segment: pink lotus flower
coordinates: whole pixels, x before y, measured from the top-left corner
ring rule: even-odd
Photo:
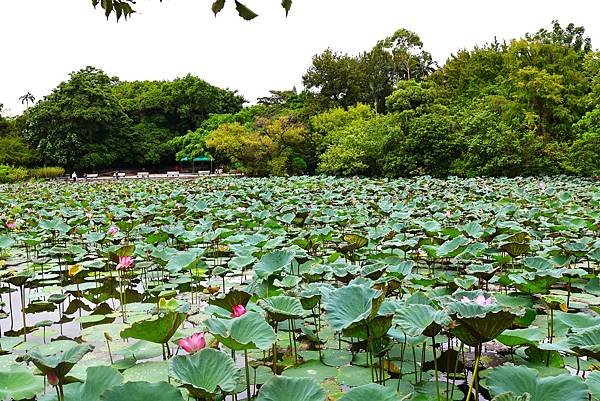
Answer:
[[[196,333],[189,337],[178,340],[177,344],[187,352],[187,353],[192,354],[206,347],[205,335],[202,331],[201,333]]]
[[[119,262],[116,267],[117,270],[126,270],[130,269],[133,265],[134,259],[130,256],[120,256],[119,258]]]
[[[49,384],[53,386],[57,386],[59,383],[59,379],[55,372],[53,370],[49,370],[46,374],[46,378],[47,378]]]
[[[85,215],[88,219],[91,219],[93,216],[94,215],[90,212],[86,212]]]
[[[446,211],[445,213],[445,217],[448,218],[449,218],[453,215],[452,214],[450,211]]]
[[[6,223],[6,227],[10,230],[14,230],[16,227],[16,223],[11,221],[7,222]]]
[[[233,306],[232,311],[233,311],[230,316],[233,318],[237,318],[242,316],[243,315],[248,311],[246,309],[242,304]]]
[[[109,228],[108,233],[109,235],[114,236],[119,232],[119,229],[115,226],[114,225]]]
[[[473,300],[465,296],[461,297],[461,302],[465,303],[469,303],[473,302],[481,306],[486,306],[491,305],[493,301],[492,297],[490,297],[486,299],[484,295],[480,294]]]

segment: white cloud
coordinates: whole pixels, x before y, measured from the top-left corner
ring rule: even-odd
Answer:
[[[553,19],[585,26],[592,39],[600,40],[600,25],[596,22],[600,11],[600,3],[588,0],[506,0],[502,2],[479,0],[431,0],[427,2],[410,2],[403,0],[296,0],[287,20],[278,0],[246,0],[247,4],[262,15],[253,21],[245,22],[238,17],[231,4],[215,19],[211,13],[209,0],[139,0],[137,7],[140,12],[127,21],[106,21],[101,11],[92,9],[89,0],[20,0],[16,1],[0,0],[0,38],[2,45],[0,66],[0,101],[13,113],[19,113],[23,107],[17,98],[29,90],[39,99],[47,94],[72,71],[88,65],[96,66],[125,80],[170,79],[190,73],[217,85],[237,89],[249,100],[268,94],[268,89],[283,89],[300,84],[301,76],[310,64],[313,55],[328,47],[352,53],[367,50],[378,40],[403,27],[417,32],[435,59],[441,62],[458,49],[488,42],[497,36],[499,40],[512,38],[548,25]],[[61,3],[70,9],[61,10],[56,3]]]

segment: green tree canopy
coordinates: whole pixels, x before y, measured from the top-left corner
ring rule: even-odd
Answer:
[[[54,91],[26,112],[27,122],[25,137],[32,146],[39,151],[41,158],[49,164],[61,165],[70,168],[92,168],[108,166],[118,161],[128,160],[133,150],[131,146],[132,140],[131,121],[120,105],[111,88],[116,84],[116,79],[111,78],[102,71],[91,66],[70,74],[69,80],[60,84]]]

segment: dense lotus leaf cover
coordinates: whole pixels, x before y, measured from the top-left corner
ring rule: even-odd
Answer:
[[[340,398],[340,401],[355,401],[370,400],[393,401],[397,401],[397,395],[395,389],[375,384],[368,384],[362,386],[356,387],[352,389],[346,394]]]
[[[184,401],[180,391],[169,384],[164,382],[157,383],[137,382],[128,382],[122,385],[113,387],[104,392],[100,398],[100,401],[121,401],[125,400],[132,401],[145,401],[159,397],[161,401]]]
[[[0,395],[3,399],[7,398],[17,400],[29,399],[42,391],[44,386],[43,380],[39,377],[34,376],[30,369],[16,364],[12,364],[0,368]]]
[[[36,397],[36,401],[145,399],[164,394],[164,400],[180,400],[188,394],[217,399],[234,395],[253,400],[410,399],[462,399],[471,382],[476,358],[480,399],[509,401],[597,398],[599,381],[594,372],[599,345],[600,190],[594,181],[575,178],[469,179],[419,177],[407,180],[338,179],[325,177],[246,179],[220,177],[186,181],[140,181],[93,183],[40,182],[0,187],[0,309],[0,395],[15,399]]]
[[[220,341],[228,347],[234,350],[240,350],[259,349],[264,350],[269,348],[276,340],[276,335],[272,328],[261,314],[254,312],[249,312],[236,319],[209,319],[205,321],[207,329]]]
[[[314,379],[306,378],[275,377],[266,383],[261,389],[258,396],[257,401],[325,401],[326,394],[324,391]]]
[[[531,401],[560,401],[564,400],[583,401],[588,399],[588,393],[586,385],[581,378],[572,376],[566,374],[550,377],[541,377],[536,370],[521,366],[506,365],[493,370],[490,374],[487,380],[487,384],[492,395],[499,395],[507,392],[511,392],[516,396],[521,396],[529,393]]]
[[[224,353],[214,349],[204,349],[192,355],[188,356],[177,356],[171,360],[170,367],[173,377],[184,385],[193,396],[198,397],[213,397],[218,394],[222,393],[231,393],[236,389],[238,378],[240,371],[231,357]]]

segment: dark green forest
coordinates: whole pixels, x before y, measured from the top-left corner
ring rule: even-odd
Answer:
[[[437,65],[417,34],[402,28],[359,54],[345,54],[330,48],[315,56],[302,78],[304,90],[274,90],[250,106],[236,91],[219,88],[191,75],[171,81],[146,81],[124,82],[93,67],[71,73],[68,79],[39,101],[24,95],[22,100],[30,106],[20,117],[0,117],[0,164],[16,166],[53,165],[88,171],[115,168],[136,168],[169,165],[180,159],[211,155],[218,164],[255,176],[323,173],[344,176],[358,175],[395,177],[420,175],[445,176],[511,176],[567,174],[600,176],[600,53],[594,49],[583,27],[553,23],[548,27],[507,42],[495,41],[455,53],[442,65]]]

